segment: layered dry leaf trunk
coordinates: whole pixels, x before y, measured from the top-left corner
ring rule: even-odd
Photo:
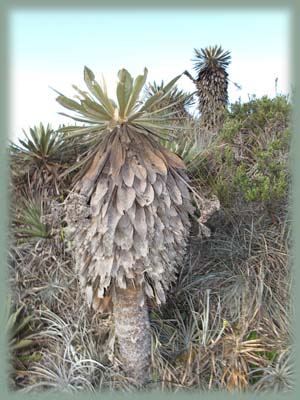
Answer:
[[[196,83],[199,100],[199,110],[201,117],[201,122],[202,128],[214,133],[218,133],[222,127],[224,122],[224,115],[226,108],[227,100],[228,96],[227,91],[227,75],[219,71],[216,71],[209,76],[207,75],[200,78]]]
[[[116,288],[116,298],[113,309],[115,326],[115,331],[118,343],[118,347],[124,369],[128,377],[133,378],[134,382],[141,386],[149,381],[150,340],[150,324],[147,304],[145,300],[143,290],[141,286],[137,287],[132,286],[125,289]]]
[[[110,299],[115,303],[114,310],[116,326],[115,330],[125,373],[142,383],[147,379],[147,365],[149,360],[150,338],[149,323],[146,305],[146,297],[155,301],[158,305],[165,302],[166,294],[172,283],[176,281],[178,268],[182,265],[190,226],[189,213],[193,212],[183,162],[176,156],[137,128],[128,129],[123,125],[106,136],[83,176],[77,183],[73,192],[69,194],[66,204],[66,220],[72,232],[75,252],[76,269],[88,303],[92,305],[96,311],[103,311]]]

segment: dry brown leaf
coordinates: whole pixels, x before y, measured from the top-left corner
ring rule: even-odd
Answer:
[[[131,221],[129,217],[128,213],[123,215],[122,216],[119,221],[118,226],[118,228],[123,229],[121,230],[126,231],[131,224]]]
[[[105,197],[104,196],[102,207],[100,212],[102,218],[106,215],[108,208],[111,204],[112,202],[112,198],[115,196],[116,190],[112,181],[113,180],[109,180],[108,183],[108,191]]]
[[[122,167],[125,161],[125,156],[123,148],[120,142],[119,135],[116,135],[114,139],[111,147],[110,160],[110,165],[112,177],[115,178],[120,174],[121,167]]]
[[[133,203],[135,199],[136,193],[134,189],[133,188],[119,187],[118,186],[117,195],[117,208],[120,214],[122,214],[130,208],[131,208]]]
[[[146,295],[150,298],[153,298],[154,296],[153,290],[149,283],[146,281],[145,280],[144,285]]]
[[[141,180],[146,180],[147,178],[147,171],[145,167],[141,164],[137,157],[138,156],[133,156],[130,160],[130,166],[132,169],[135,175],[136,176]]]
[[[154,191],[152,185],[151,186],[148,182],[146,189],[144,193],[140,195],[137,195],[136,199],[139,204],[143,207],[146,205],[148,206],[153,202],[154,198]]]
[[[89,196],[93,188],[95,181],[101,172],[108,158],[108,151],[105,152],[104,153],[102,147],[96,154],[94,157],[92,162],[88,170],[76,185],[76,190],[81,194],[86,195],[84,196]]]
[[[135,220],[136,207],[136,203],[134,202],[131,208],[127,210],[127,214],[126,214],[130,220],[133,225]]]
[[[187,185],[183,179],[179,178],[177,180],[176,178],[176,183],[180,191],[183,198],[190,200],[190,194]]]
[[[133,245],[133,246],[135,250],[135,255],[136,259],[138,259],[142,257],[147,257],[149,250],[148,241],[144,239],[143,240],[137,232],[134,232]]]
[[[142,207],[137,206],[136,209],[136,213],[135,217],[134,226],[135,229],[141,237],[143,239],[145,239],[147,234],[147,226],[144,208]]]
[[[158,173],[162,175],[167,175],[167,169],[166,164],[161,157],[160,157],[153,151],[152,151],[149,147],[145,149],[145,162],[149,163],[150,164],[153,171],[153,172]]]
[[[186,167],[182,159],[174,153],[170,151],[166,148],[164,148],[161,150],[167,159],[168,162],[172,167],[182,169],[186,169]]]
[[[147,226],[149,230],[153,230],[154,226],[154,216],[152,210],[150,210],[151,205],[150,207],[146,207],[144,208],[146,220]]]
[[[160,178],[159,176],[156,181],[153,185],[153,187],[155,191],[157,196],[159,197],[161,195],[163,188],[163,182]]]
[[[147,167],[149,166],[146,166],[147,172],[147,177],[148,183],[153,184],[155,183],[157,176],[155,172],[152,168],[153,167],[149,168]]]
[[[141,180],[135,176],[134,182],[133,186],[137,194],[143,194],[147,186],[147,180]]]
[[[132,247],[133,237],[133,226],[130,224],[126,229],[122,229],[119,224],[115,232],[114,241],[117,246],[124,250],[128,250]]]
[[[171,199],[172,199],[175,204],[180,205],[182,204],[182,198],[181,193],[177,185],[175,180],[171,174],[169,174],[167,182],[168,187]]]
[[[122,216],[122,214],[120,214],[116,208],[111,205],[109,208],[107,213],[108,217],[107,224],[108,222],[109,231],[111,235],[113,235],[118,224]]]
[[[98,181],[96,189],[91,198],[91,211],[93,216],[95,216],[99,214],[102,205],[103,199],[108,190],[108,182],[107,178],[102,178]]]
[[[164,236],[163,235],[162,230],[155,229],[154,233],[153,242],[153,247],[155,247],[155,249],[162,249],[163,247]]]
[[[133,170],[130,166],[128,159],[122,167],[122,171],[121,172],[124,183],[129,187],[132,187],[134,181],[135,175]]]
[[[166,191],[168,190],[164,191],[163,192],[161,198],[161,199],[165,204],[168,210],[170,208],[171,202],[170,196],[168,192]]]
[[[164,303],[166,299],[165,298],[165,294],[162,286],[160,282],[156,280],[155,283],[155,294],[157,295],[159,302],[158,300],[158,305],[161,301],[161,303]]]
[[[121,143],[126,144],[124,145],[129,145],[131,142],[131,140],[128,134],[128,132],[126,126],[123,126],[121,130],[120,139]]]

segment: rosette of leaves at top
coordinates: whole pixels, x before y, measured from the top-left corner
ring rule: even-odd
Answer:
[[[33,192],[34,190],[44,188],[47,193],[56,195],[59,194],[59,187],[61,180],[60,175],[69,162],[70,154],[73,150],[69,148],[64,139],[62,133],[54,130],[49,124],[45,127],[41,122],[39,125],[29,128],[29,132],[23,131],[25,138],[19,140],[19,144],[11,143],[10,147],[11,169],[12,177],[17,188],[30,186]]]
[[[124,68],[118,72],[117,97],[118,105],[108,97],[104,83],[100,86],[91,70],[85,67],[84,77],[89,93],[74,87],[79,94],[79,102],[61,95],[57,99],[59,103],[75,113],[69,116],[78,122],[85,122],[85,126],[76,126],[63,129],[69,139],[81,137],[84,142],[90,144],[90,149],[71,170],[78,169],[71,192],[65,201],[66,219],[74,245],[76,269],[87,300],[97,310],[103,310],[112,298],[116,334],[127,373],[141,383],[145,382],[149,365],[150,343],[149,322],[146,297],[151,298],[158,304],[165,302],[167,290],[176,279],[177,269],[182,265],[190,226],[189,213],[193,211],[190,198],[184,164],[180,158],[161,145],[158,140],[169,137],[174,127],[168,124],[173,114],[166,112],[172,108],[172,103],[153,110],[154,106],[162,103],[180,76],[174,79],[161,90],[143,102],[139,98],[147,77],[147,69],[134,80]]]

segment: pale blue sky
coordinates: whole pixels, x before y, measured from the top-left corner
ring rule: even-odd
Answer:
[[[56,114],[63,109],[55,101],[56,94],[47,87],[51,86],[68,95],[74,95],[71,83],[83,87],[83,65],[89,66],[100,80],[102,73],[107,81],[108,91],[113,94],[118,70],[124,67],[134,76],[141,73],[146,65],[149,71],[149,81],[167,81],[187,69],[193,74],[193,49],[218,44],[232,53],[232,63],[228,70],[230,79],[242,85],[242,91],[237,90],[232,83],[229,87],[229,98],[232,103],[240,98],[245,102],[250,94],[275,96],[275,79],[278,78],[278,92],[286,93],[290,90],[289,67],[289,45],[290,22],[288,13],[284,11],[259,10],[255,11],[210,11],[198,9],[172,11],[154,10],[129,11],[96,9],[84,11],[14,11],[10,17],[10,72],[11,95],[10,136],[15,137],[22,135],[22,130],[40,122],[51,122],[55,128],[60,123],[68,123],[72,121]],[[179,87],[193,92],[194,86],[184,75],[178,83]]]

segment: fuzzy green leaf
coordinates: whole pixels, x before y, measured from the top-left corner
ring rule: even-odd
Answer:
[[[140,75],[135,79],[133,87],[127,106],[125,110],[125,115],[129,115],[135,106],[138,99],[141,91],[146,81],[148,72],[147,68],[145,68],[144,71],[144,75]]]
[[[102,89],[100,85],[95,81],[95,77],[93,73],[89,68],[85,66],[84,69],[84,79],[86,84],[90,91],[101,104],[110,118],[113,118],[114,112],[114,108],[109,99]]]
[[[64,107],[69,109],[73,111],[75,110],[78,111],[82,111],[82,107],[81,104],[80,104],[75,101],[71,99],[61,95],[56,98],[56,101]]]
[[[64,132],[68,133],[68,136],[64,139],[69,139],[72,137],[74,137],[84,135],[88,133],[90,133],[90,134],[94,132],[99,134],[103,133],[106,128],[106,125],[102,124],[98,124],[93,126],[82,127],[78,126],[61,128],[61,131]]]
[[[86,111],[87,111],[99,120],[103,120],[107,121],[111,120],[111,117],[102,106],[89,99],[86,99],[82,101],[82,104]]]
[[[70,114],[62,113],[61,112],[57,114],[65,116],[74,120],[74,121],[81,122],[85,123],[98,125],[99,123],[99,121],[95,119],[87,119],[79,118],[74,116],[68,115]],[[63,130],[61,129],[60,129],[61,131]]]
[[[119,116],[124,119],[124,114],[132,92],[133,80],[131,76],[126,69],[121,69],[118,74],[119,80],[117,87],[117,95],[119,106]]]

